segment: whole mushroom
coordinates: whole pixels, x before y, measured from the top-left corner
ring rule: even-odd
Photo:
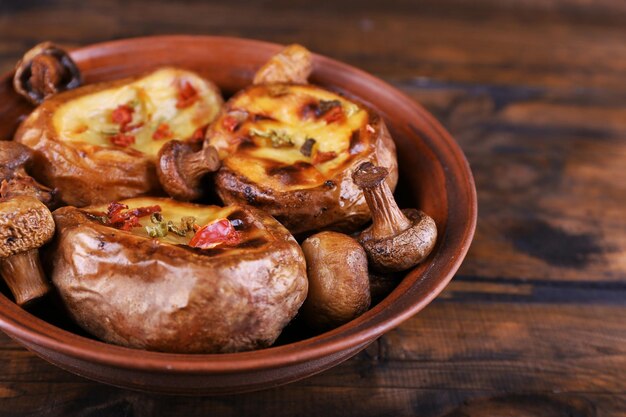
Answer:
[[[309,327],[319,330],[328,330],[339,326],[359,316],[369,308],[371,300],[368,272],[367,257],[363,249],[356,240],[344,234],[327,231],[310,236],[301,244],[307,265],[307,274],[309,282],[309,292],[301,310],[302,316]]]
[[[253,84],[288,83],[307,84],[309,75],[311,74],[313,67],[312,54],[307,49],[297,44],[293,44],[286,47],[279,53],[275,55],[264,65],[256,72],[253,82]]]
[[[23,305],[46,294],[51,289],[46,279],[39,259],[38,248],[49,241],[54,236],[55,224],[49,209],[35,197],[22,195],[4,201],[0,200],[0,274],[4,279],[12,292],[18,305]]]
[[[157,159],[157,174],[162,187],[170,196],[178,200],[185,201],[196,200],[202,196],[201,181],[205,174],[219,170],[220,162],[218,154],[214,147],[206,146],[198,151],[194,148],[194,144],[177,140],[173,140],[164,144],[160,150]]]
[[[28,195],[33,196],[52,209],[57,205],[57,195],[56,191],[39,183],[27,173],[26,168],[31,162],[33,157],[33,152],[28,147],[12,141],[0,141],[0,198],[7,199],[20,195]]]
[[[75,88],[81,85],[82,81],[80,72],[76,64],[66,51],[50,42],[45,42],[37,45],[28,51],[16,65],[13,83],[15,90],[33,104],[37,105],[47,98],[59,92]]]
[[[435,245],[437,236],[437,228],[433,219],[421,211],[414,209],[408,209],[400,210],[396,203],[390,188],[384,180],[388,174],[388,169],[366,162],[359,166],[352,176],[354,183],[363,190],[366,201],[372,215],[372,225],[358,235],[358,240],[366,251],[372,268],[382,272],[405,270],[417,264],[427,257]]]

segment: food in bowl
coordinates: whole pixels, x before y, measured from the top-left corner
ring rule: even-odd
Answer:
[[[27,146],[35,152],[36,163],[34,173],[45,184],[58,190],[60,198],[67,204],[79,207],[113,201],[159,191],[160,187],[155,170],[155,159],[163,144],[173,139],[201,140],[207,126],[216,116],[222,104],[222,98],[216,86],[191,71],[174,68],[162,68],[147,74],[133,78],[84,86],[54,95],[46,99],[23,121],[15,135],[14,140]]]
[[[36,179],[60,194],[65,206],[55,210],[56,236],[49,249],[52,259],[49,275],[71,317],[85,330],[102,340],[119,345],[166,352],[191,353],[237,352],[270,346],[289,322],[323,332],[346,323],[370,308],[372,277],[407,268],[422,260],[432,248],[434,237],[425,244],[417,236],[411,217],[392,216],[379,221],[388,213],[401,212],[389,204],[398,174],[394,144],[381,117],[358,100],[306,83],[312,67],[310,52],[293,45],[271,59],[256,74],[253,84],[231,97],[225,105],[211,82],[182,69],[164,68],[136,78],[49,94],[20,127],[14,139],[29,146],[44,163],[32,172]],[[404,254],[412,244],[418,254],[403,264],[379,265],[376,255],[388,258],[398,241]],[[365,165],[385,173],[374,183],[360,180],[358,173]],[[209,199],[213,190],[226,206],[196,205],[185,201]],[[130,171],[116,178],[117,161],[130,158]],[[355,237],[329,231],[359,232],[373,216],[373,225]],[[320,231],[303,242],[304,255],[292,233],[301,239]],[[408,227],[410,238],[394,239],[395,233],[403,236]],[[175,199],[157,197],[163,189]],[[302,320],[293,321],[303,303]],[[103,130],[111,124],[116,125],[110,136]],[[391,229],[393,236],[372,232]],[[147,196],[124,199],[129,194]],[[419,223],[433,229],[435,223]],[[165,112],[169,118],[157,117]]]
[[[297,46],[291,46],[270,60],[257,74],[254,84],[237,93],[227,102],[217,118],[207,131],[204,148],[215,147],[222,162],[221,167],[215,174],[215,189],[224,203],[249,204],[270,213],[296,235],[326,228],[352,233],[371,218],[362,191],[352,181],[351,174],[359,164],[366,161],[387,167],[389,174],[386,180],[392,191],[397,184],[397,163],[394,144],[382,118],[357,100],[340,95],[311,84],[304,84],[311,68],[311,55]]]
[[[283,226],[266,213],[246,206],[231,205],[226,207],[204,206],[164,199],[147,197],[125,200],[113,205],[83,208],[65,207],[56,210],[53,214],[57,227],[51,278],[72,318],[88,332],[105,341],[134,348],[181,353],[213,353],[242,351],[270,346],[295,315],[306,297],[307,282],[304,258],[299,245]]]

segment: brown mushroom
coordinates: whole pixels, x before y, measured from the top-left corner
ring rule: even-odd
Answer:
[[[373,305],[377,304],[389,295],[398,285],[402,280],[404,278],[402,273],[378,273],[377,271],[369,270],[369,279],[371,299],[371,304]]]
[[[414,209],[408,209],[400,210],[396,203],[390,188],[384,180],[388,176],[388,171],[385,167],[376,166],[369,162],[365,162],[359,166],[352,176],[354,183],[362,189],[372,216],[372,225],[358,235],[358,240],[367,252],[370,264],[375,269],[381,271],[399,271],[407,269],[421,262],[432,250],[436,241],[437,233],[436,225],[433,219],[421,211]]]
[[[320,330],[328,330],[339,326],[359,316],[368,309],[371,301],[367,263],[367,257],[362,247],[354,239],[341,233],[326,231],[311,236],[304,241],[301,246],[307,263],[307,274],[309,282],[309,291],[300,313],[309,327]]]
[[[37,105],[47,98],[59,92],[75,88],[81,85],[81,76],[78,67],[66,51],[50,42],[45,42],[37,45],[28,51],[17,64],[13,81],[15,90],[33,104]]]
[[[217,171],[220,166],[219,156],[215,148],[211,146],[206,146],[199,150],[193,148],[195,143],[172,140],[163,145],[158,154],[157,174],[162,187],[174,199],[185,201],[196,200],[202,196],[201,183],[202,178],[208,173]]]
[[[46,294],[50,289],[39,260],[38,248],[50,240],[54,236],[55,226],[52,215],[46,206],[33,196],[17,196],[11,199],[0,202],[0,274],[4,279],[12,292],[18,305],[23,305]]]
[[[253,82],[254,85],[262,84],[285,83],[306,84],[313,67],[311,52],[299,44],[292,44],[283,49],[281,52],[275,55],[264,65],[256,72]]]
[[[28,147],[12,141],[0,141],[0,198],[5,199],[9,199],[19,195],[30,195],[35,197],[51,209],[55,207],[58,201],[56,191],[39,183],[27,174],[26,168],[31,162],[33,157],[33,153]]]

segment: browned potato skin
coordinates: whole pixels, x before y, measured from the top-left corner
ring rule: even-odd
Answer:
[[[362,247],[352,238],[344,234],[333,232],[321,232],[308,238],[303,242],[302,247],[307,263],[307,271],[309,282],[309,292],[301,311],[303,318],[310,327],[320,330],[328,330],[339,326],[359,316],[368,309],[371,301],[370,290],[370,284],[367,265],[367,257]]]
[[[130,78],[90,85],[58,94],[46,100],[25,119],[14,136],[14,140],[27,146],[35,151],[33,170],[33,176],[50,187],[57,188],[61,199],[69,205],[80,207],[110,202],[147,194],[162,193],[153,159],[141,152],[130,148],[106,147],[72,144],[59,140],[52,123],[54,113],[63,104],[76,98],[108,89],[122,86],[142,77],[138,76]],[[219,95],[219,90],[208,81],[207,86]]]
[[[391,189],[395,189],[398,178],[398,172],[395,145],[382,118],[370,111],[370,123],[374,129],[375,143],[365,155],[353,158],[343,171],[339,172],[323,184],[317,187],[293,191],[281,192],[267,187],[262,184],[252,182],[247,178],[223,166],[215,176],[216,191],[225,204],[250,204],[265,211],[273,216],[295,235],[310,231],[328,229],[348,233],[353,232],[372,218],[361,189],[355,185],[352,179],[352,172],[362,163],[368,161],[388,168],[389,174],[386,180]],[[222,112],[228,112],[228,106]]]
[[[52,279],[71,315],[78,324],[99,338],[115,344],[149,350],[184,353],[217,353],[243,351],[270,346],[280,334],[284,326],[294,317],[306,296],[307,282],[303,255],[296,241],[284,228],[268,215],[251,208],[244,208],[256,218],[255,223],[267,229],[274,240],[259,248],[247,248],[229,256],[228,251],[216,256],[208,256],[191,248],[160,243],[155,239],[145,238],[105,226],[87,217],[82,210],[72,207],[64,207],[53,212],[58,231],[54,245]]]
[[[129,83],[130,79],[107,83],[90,85],[56,95],[42,103],[20,126],[13,139],[35,150],[33,169],[33,176],[49,186],[59,189],[61,199],[68,204],[79,207],[91,204],[105,203],[152,192],[160,189],[154,165],[144,154],[133,149],[92,147],[82,148],[69,145],[58,139],[52,123],[54,112],[64,103],[78,97]]]

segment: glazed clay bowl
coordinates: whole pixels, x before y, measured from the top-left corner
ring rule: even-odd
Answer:
[[[353,356],[383,334],[417,313],[441,292],[453,276],[467,252],[474,232],[477,212],[475,187],[469,166],[457,144],[432,116],[418,104],[386,83],[353,67],[321,56],[315,56],[312,82],[356,97],[378,110],[386,121],[397,146],[400,171],[400,180],[396,194],[402,207],[417,207],[432,216],[437,223],[439,236],[436,248],[426,261],[408,273],[391,294],[357,319],[332,331],[311,337],[295,338],[274,347],[245,353],[194,355],[158,353],[120,347],[98,341],[82,332],[65,317],[60,317],[53,305],[44,303],[31,310],[20,309],[12,300],[6,288],[0,286],[0,328],[19,343],[46,360],[66,370],[97,381],[138,390],[188,395],[231,393],[264,389],[295,381],[325,370]],[[280,45],[241,39],[217,37],[167,36],[112,41],[77,49],[71,53],[82,71],[86,83],[110,80],[138,74],[167,64],[193,70],[214,81],[225,94],[231,94],[249,84],[256,69],[280,49]],[[10,139],[20,119],[33,109],[13,92],[9,74],[0,81],[0,139]]]

